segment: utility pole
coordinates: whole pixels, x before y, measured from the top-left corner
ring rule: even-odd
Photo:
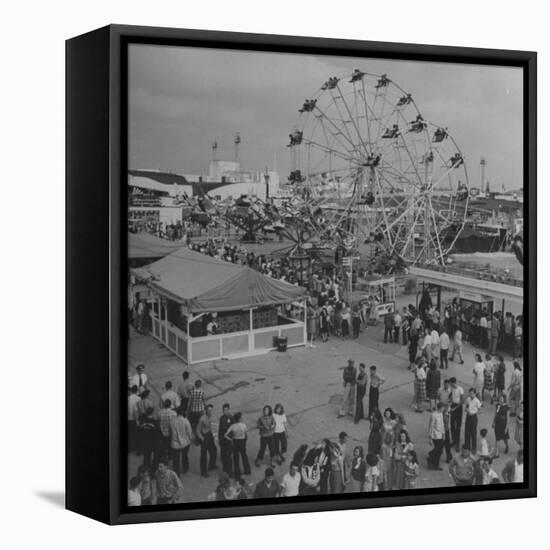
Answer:
[[[215,161],[217,160],[217,151],[218,145],[217,140],[214,140],[211,145],[212,153],[212,160]]]
[[[240,134],[238,131],[235,135],[234,141],[235,147],[235,160],[236,162],[240,162],[239,155],[239,146],[241,142],[241,139]]]

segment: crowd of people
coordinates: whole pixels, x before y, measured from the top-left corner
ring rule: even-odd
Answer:
[[[168,380],[158,402],[154,403],[143,364],[129,380],[128,415],[129,450],[141,457],[137,472],[129,480],[128,505],[176,503],[184,490],[183,481],[190,468],[189,452],[193,445],[200,449],[198,465],[201,477],[208,478],[216,471],[217,488],[204,498],[215,500],[285,497],[301,495],[400,490],[418,488],[421,469],[441,471],[443,461],[455,485],[482,485],[523,481],[523,373],[521,363],[523,347],[522,318],[507,312],[470,311],[455,300],[439,311],[424,294],[418,307],[407,306],[383,316],[383,342],[406,346],[413,390],[411,410],[418,414],[427,413],[423,434],[413,434],[407,425],[407,414],[379,401],[386,380],[375,365],[350,361],[342,371],[343,395],[338,417],[369,423],[363,441],[351,446],[347,432],[341,431],[336,441],[329,438],[294,446],[294,452],[289,454],[287,418],[282,404],[266,405],[254,425],[247,425],[240,411],[233,412],[228,402],[218,412],[206,398],[200,378],[192,382],[186,370],[176,388]],[[345,279],[315,268],[311,277],[307,329],[310,346],[319,336],[324,343],[330,338],[353,338],[378,323],[379,298],[372,295],[352,306],[344,298]],[[227,262],[244,264],[272,277],[298,285],[302,275],[286,256],[273,258],[251,252],[241,245],[211,240],[188,244],[191,249]],[[507,456],[511,438],[518,450],[497,473],[494,461],[503,453]],[[415,439],[429,438],[431,450],[421,457]],[[254,468],[263,470],[263,479],[253,486],[247,480]],[[443,375],[454,360],[460,367],[460,377]],[[465,341],[485,351],[466,358]],[[514,356],[508,384],[504,351]],[[489,408],[491,422],[483,424],[479,413]],[[146,312],[137,310],[135,318],[138,330]],[[251,442],[257,443],[251,454]]]
[[[426,403],[430,414],[426,428],[432,448],[425,458],[427,469],[442,470],[440,462],[444,450],[450,475],[457,485],[487,484],[485,473],[491,472],[491,483],[496,483],[499,478],[492,468],[493,460],[499,457],[500,446],[505,454],[509,453],[510,417],[515,419],[513,438],[519,449],[516,460],[523,464],[523,433],[522,370],[518,361],[514,361],[513,371],[507,392],[501,387],[492,384],[475,387],[477,372],[473,368],[474,384],[466,392],[454,376],[442,381],[436,359],[431,359],[430,370],[434,381],[427,393],[425,386],[419,388],[418,381],[426,382],[426,357],[421,355],[412,369],[415,377],[413,406],[416,412],[422,412]],[[371,423],[367,449],[371,464],[375,462],[380,472],[379,489],[411,489],[418,474],[418,459],[408,431],[405,416],[387,406],[381,414],[379,404],[379,388],[386,381],[378,374],[376,366],[370,366],[370,377],[362,362],[357,370],[352,359],[343,370],[343,403],[338,416],[351,415],[356,423],[365,418]],[[489,428],[479,426],[479,413],[484,404],[485,391],[489,393],[490,405],[494,405],[491,428],[494,432],[494,447],[489,447],[488,438]],[[491,356],[487,355],[484,369],[492,371],[494,367]],[[499,481],[510,482],[505,473],[511,467],[506,463]],[[364,408],[364,400],[368,386],[368,407]],[[468,474],[464,470],[464,461],[472,467]],[[518,474],[512,481],[522,481],[517,467]],[[498,367],[506,368],[502,360]]]
[[[523,481],[523,373],[519,356],[514,360],[509,383],[506,384],[506,364],[501,354],[474,354],[471,373],[471,385],[465,389],[454,376],[444,378],[442,373],[456,357],[459,365],[465,365],[461,329],[453,323],[452,315],[441,321],[433,315],[414,311],[412,307],[384,316],[384,342],[400,343],[400,337],[409,350],[408,368],[413,375],[413,389],[412,408],[416,413],[430,412],[426,427],[432,448],[424,459],[427,469],[442,470],[440,463],[444,450],[449,474],[457,485],[467,485]],[[339,418],[349,414],[356,424],[366,418],[370,423],[370,434],[368,440],[368,453],[376,456],[378,469],[381,473],[380,488],[388,490],[414,487],[414,477],[412,465],[419,462],[406,425],[405,414],[396,412],[388,405],[381,414],[379,402],[379,388],[386,381],[372,365],[368,372],[363,362],[357,370],[351,358],[342,373],[343,395]],[[508,455],[512,426],[514,440],[519,450],[515,459],[506,463],[499,478],[493,468],[493,460],[499,457],[501,450]],[[479,416],[482,407],[486,407],[486,398],[489,407],[493,407],[490,425],[481,426]],[[488,440],[489,429],[494,431],[494,445],[490,447]],[[368,408],[363,404],[368,392]]]
[[[199,468],[202,477],[208,478],[214,470],[218,470],[218,483],[215,491],[205,497],[211,500],[284,497],[301,495],[398,490],[417,488],[420,469],[441,470],[443,452],[453,482],[457,485],[480,485],[523,481],[523,433],[522,370],[519,362],[514,360],[512,377],[507,388],[491,383],[484,373],[483,385],[478,385],[477,363],[483,363],[485,370],[502,369],[503,361],[495,362],[488,353],[484,362],[477,354],[472,372],[473,383],[467,392],[454,376],[441,381],[439,361],[432,357],[428,368],[433,380],[428,390],[419,388],[418,380],[426,381],[427,355],[421,351],[411,369],[415,378],[413,408],[418,412],[429,410],[426,428],[432,450],[420,458],[407,425],[406,414],[380,405],[380,389],[386,381],[373,364],[367,369],[363,362],[356,368],[352,359],[342,371],[343,397],[338,417],[352,417],[355,423],[367,420],[370,427],[362,445],[349,446],[347,433],[343,430],[336,441],[325,439],[298,446],[292,456],[288,455],[288,422],[283,405],[266,405],[254,426],[246,426],[241,412],[233,412],[229,403],[223,404],[215,432],[214,407],[206,398],[200,378],[192,382],[186,370],[177,388],[167,381],[156,408],[153,403],[144,365],[138,365],[136,372],[129,380],[128,416],[130,449],[142,458],[137,473],[129,481],[129,505],[176,503],[183,490],[183,480],[189,469],[189,451],[192,445],[200,447]],[[508,454],[511,435],[518,447],[517,455],[505,463],[499,476],[492,463],[501,453]],[[479,414],[488,397],[486,404],[493,407],[491,426],[480,426]],[[244,479],[252,473],[252,464],[256,469],[266,466],[263,478],[254,488]],[[250,431],[257,432],[257,451],[251,456],[249,446]],[[278,478],[275,471],[288,460],[288,472]],[[489,438],[489,428],[495,437]]]
[[[141,460],[137,474],[130,479],[129,500],[130,505],[162,504],[176,501],[183,487],[182,479],[189,470],[189,452],[192,445],[200,447],[199,469],[202,477],[209,478],[211,470],[221,470],[218,498],[228,490],[233,496],[247,494],[247,486],[242,477],[251,475],[251,465],[247,448],[249,428],[243,420],[241,412],[233,412],[229,403],[223,404],[221,414],[216,424],[214,418],[214,406],[207,402],[200,378],[191,383],[188,370],[183,372],[181,381],[175,389],[170,380],[165,383],[163,392],[156,407],[153,402],[144,364],[139,364],[136,369],[136,374],[129,378],[128,416],[129,451],[137,453]],[[253,463],[256,468],[260,468],[267,458],[270,469],[280,466],[286,461],[288,424],[283,405],[279,403],[273,407],[266,404],[255,426],[259,435],[259,447]],[[291,484],[295,472],[291,465],[289,473],[292,477],[287,484],[280,487],[281,496],[292,496]],[[229,490],[225,483],[230,478],[234,481]]]

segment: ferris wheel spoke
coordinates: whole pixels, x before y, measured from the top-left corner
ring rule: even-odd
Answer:
[[[367,146],[363,140],[361,133],[350,110],[349,106],[344,97],[341,89],[338,84],[336,88],[338,91],[338,96],[340,99],[349,117],[350,122],[352,125],[357,135],[359,141],[363,147],[365,155],[367,156],[370,154]]]
[[[377,143],[380,139],[382,127],[382,122],[384,118],[384,112],[386,104],[386,99],[387,91],[389,87],[389,85],[388,85],[384,87],[384,91],[382,95],[382,107],[381,114],[379,118],[379,122],[376,134],[376,141]],[[375,95],[375,103],[379,93],[378,95],[378,91]],[[390,117],[391,115],[393,113],[390,113]]]
[[[413,188],[417,189],[421,188],[415,183],[416,182],[411,180],[410,176],[401,171],[394,166],[393,166],[388,163],[384,162],[379,169],[380,171],[384,173],[386,172],[393,176],[403,180],[405,182],[410,186],[415,187]]]
[[[418,179],[420,185],[422,186],[424,183],[419,173],[413,157],[402,134],[401,135],[401,139],[411,163],[411,165]]]
[[[315,110],[319,112],[322,119],[326,121],[336,130],[336,134],[331,134],[336,136],[341,135],[348,143],[351,147],[351,150],[355,150],[356,146],[352,139],[351,141],[348,136],[346,136],[334,121],[329,117],[326,114],[321,108],[316,105]],[[339,138],[336,139],[340,141]]]
[[[366,96],[364,79],[361,79],[361,83],[363,94],[361,94],[361,90],[357,90],[356,83],[353,84],[354,88],[354,95],[362,97],[362,102],[365,110],[364,111],[365,124],[367,133],[367,138],[370,152],[373,146],[370,133],[370,128],[368,110],[368,105],[366,100]],[[359,120],[361,116],[360,113],[360,109],[357,109],[358,113]]]
[[[419,200],[417,201],[413,199],[413,206],[416,210],[413,221],[407,235],[405,242],[405,248],[402,248],[402,255],[404,256],[406,252],[406,247],[408,243],[410,243],[412,238],[413,245],[414,250],[414,241],[415,229],[422,211],[422,208],[418,206]]]
[[[305,139],[302,141],[306,144],[310,144],[320,150],[324,151],[325,153],[329,153],[345,161],[350,162],[356,163],[358,161],[353,157],[345,156],[345,155],[334,149],[328,147],[322,144],[317,142],[310,139]]]
[[[384,221],[386,227],[388,227],[388,222],[387,213],[385,208],[382,208],[382,214]],[[375,179],[377,184],[377,188],[380,189],[380,180],[377,173],[375,171]],[[392,244],[391,239],[389,234],[387,234],[388,240],[391,247]]]
[[[442,260],[444,259],[444,255],[442,250],[441,245],[438,228],[438,225],[436,221],[433,206],[431,199],[431,197],[430,196],[428,200],[429,202],[430,212],[432,220],[434,225],[433,227],[433,231],[435,234],[436,241],[437,245],[437,249],[439,250],[440,258]]]
[[[430,185],[430,189],[432,189],[436,187],[456,169],[456,167],[452,166],[445,166],[446,170],[437,180],[431,182]]]
[[[409,212],[410,209],[406,209],[396,218],[395,218],[389,227],[390,231],[391,230],[395,227],[399,228],[402,225],[401,222],[406,217]],[[403,202],[407,202],[408,198],[407,199]]]
[[[444,156],[441,150],[445,151],[445,147],[435,147],[436,155],[441,162],[439,166],[444,170],[444,174],[434,181],[434,179],[436,172],[435,168],[432,172],[432,177],[430,183],[431,188],[438,186],[442,181],[452,173],[455,168],[452,164],[450,166],[447,158],[448,154]],[[436,171],[439,172],[439,170]]]
[[[399,188],[395,186],[394,182],[389,178],[387,176],[383,170],[379,170],[379,172],[380,176],[385,180],[392,189],[397,190],[398,194],[400,192]],[[404,191],[403,194],[405,194]]]
[[[340,168],[336,168],[309,173],[311,177],[315,177],[320,176],[324,174],[338,174],[345,173],[350,171],[349,167],[344,167]]]
[[[365,116],[367,127],[367,133],[371,150],[376,142],[373,139],[373,134],[374,128],[372,128],[372,121],[376,119],[376,115],[372,107],[368,104],[367,97],[367,93],[364,80],[362,80],[362,89],[358,93],[362,96],[365,109]],[[369,111],[370,113],[370,120],[369,117]]]
[[[341,135],[344,137],[342,133],[338,130],[336,134],[330,131],[326,128],[324,120],[322,116],[316,114],[316,118],[320,126],[328,148],[333,151],[338,151],[340,147],[343,152],[342,154],[349,154],[350,148],[348,144],[342,141],[339,137]],[[329,135],[332,136],[332,141],[329,136]],[[339,148],[336,148],[337,144]]]
[[[338,113],[339,118],[342,123],[342,128],[346,133],[348,139],[353,145],[354,149],[357,148],[353,137],[350,132],[348,127],[348,123],[346,118],[340,109],[337,99],[340,97],[343,100],[340,89],[338,86],[335,88],[330,90],[330,95],[332,99],[334,105]],[[335,95],[334,90],[338,90],[338,95]]]

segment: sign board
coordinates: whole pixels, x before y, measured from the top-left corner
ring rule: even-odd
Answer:
[[[395,302],[393,301],[391,302],[387,302],[376,306],[376,311],[378,315],[379,316],[383,316],[387,314],[392,313],[395,311]]]
[[[460,291],[458,296],[462,299],[477,303],[481,303],[486,302],[493,301],[492,297],[481,295],[481,294],[464,291]]]

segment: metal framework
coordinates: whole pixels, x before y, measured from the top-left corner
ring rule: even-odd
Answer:
[[[329,234],[352,253],[370,248],[382,246],[387,254],[399,256],[409,264],[443,264],[465,224],[469,194],[468,176],[464,157],[447,128],[431,123],[422,116],[413,97],[387,76],[368,73],[357,69],[347,78],[330,77],[314,95],[303,102],[297,124],[290,135],[291,171],[289,182],[302,197],[312,201],[321,201],[329,223]]]

